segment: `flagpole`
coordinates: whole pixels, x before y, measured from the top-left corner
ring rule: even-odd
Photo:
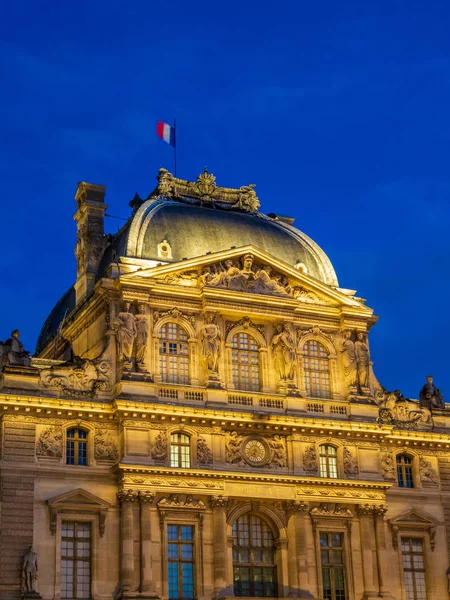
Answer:
[[[176,120],[174,117],[174,175],[176,178],[177,164],[177,150],[176,152],[177,144],[176,124]]]

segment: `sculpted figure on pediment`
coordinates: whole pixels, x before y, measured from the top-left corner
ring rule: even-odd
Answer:
[[[292,324],[287,323],[277,325],[276,333],[272,339],[271,344],[275,366],[280,380],[286,380],[293,381],[297,363],[297,349],[296,338]]]
[[[393,392],[384,391],[378,394],[377,399],[379,410],[378,422],[383,423],[392,424],[403,429],[429,429],[433,427],[433,421],[431,411],[425,407],[420,407],[418,403],[404,397],[398,389]]]
[[[11,336],[6,342],[0,342],[0,369],[4,366],[8,365],[27,366],[31,365],[30,353],[24,350],[23,344],[19,339],[20,333],[17,329],[12,331]]]

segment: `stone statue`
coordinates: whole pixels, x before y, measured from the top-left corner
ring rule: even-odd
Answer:
[[[360,392],[362,392],[369,387],[370,358],[369,350],[364,333],[360,332],[357,335],[357,339],[354,346],[357,368],[357,376]]]
[[[31,366],[30,352],[24,350],[23,344],[19,340],[20,333],[17,329],[12,331],[11,336],[5,343],[0,342],[0,367],[7,365],[14,365]]]
[[[22,572],[22,592],[33,592],[37,593],[36,585],[38,577],[38,566],[37,553],[33,551],[32,545],[29,548],[23,559]]]
[[[292,381],[295,373],[297,362],[297,351],[295,338],[292,325],[289,323],[285,323],[277,326],[277,332],[272,339],[271,344],[274,359],[275,367],[279,376],[280,380],[285,381],[287,380]]]
[[[132,367],[132,356],[134,341],[137,334],[135,320],[133,314],[130,313],[131,303],[127,301],[124,304],[124,310],[118,314],[114,321],[113,326],[116,332],[119,356],[119,359],[123,359],[125,368],[130,371]]]
[[[135,345],[135,349],[136,365],[139,370],[146,371],[145,362],[145,353],[148,341],[148,321],[145,313],[146,307],[145,303],[138,303],[138,314],[134,317],[136,330]]]
[[[229,289],[237,291],[247,291],[248,285],[250,281],[254,281],[255,274],[252,268],[254,260],[254,256],[251,254],[246,254],[242,260],[242,269],[237,271],[239,272],[229,279],[228,285]]]
[[[427,383],[423,386],[420,392],[419,399],[420,406],[431,410],[434,408],[445,409],[445,402],[443,397],[440,391],[433,383],[433,376],[429,375],[426,379],[427,379]]]
[[[215,315],[211,314],[205,314],[205,323],[201,329],[201,334],[202,352],[203,358],[207,366],[208,371],[215,373],[218,373],[218,362],[221,351],[221,335],[220,330],[215,321]]]
[[[351,388],[355,388],[357,384],[357,360],[356,356],[355,345],[351,338],[352,333],[348,330],[343,332],[343,341],[340,349],[342,364],[343,364],[345,379],[347,386]]]

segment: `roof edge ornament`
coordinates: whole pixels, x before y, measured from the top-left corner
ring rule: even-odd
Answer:
[[[204,172],[199,175],[194,183],[174,177],[170,172],[163,168],[160,169],[157,176],[158,184],[156,188],[149,197],[160,196],[177,201],[193,204],[210,206],[213,208],[228,210],[237,210],[250,213],[254,213],[258,211],[260,204],[254,189],[255,184],[242,186],[238,189],[220,187],[215,184],[216,177],[211,173],[210,174],[205,166]]]

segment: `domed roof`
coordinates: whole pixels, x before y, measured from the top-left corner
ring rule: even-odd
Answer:
[[[292,266],[302,262],[308,274],[331,286],[338,286],[336,275],[331,263],[325,253],[307,236],[278,217],[269,217],[260,213],[252,213],[227,210],[218,210],[212,207],[195,205],[160,197],[156,199],[151,198],[142,205],[131,222],[123,255],[143,259],[158,260],[158,245],[165,240],[170,244],[172,257],[163,260],[169,262],[178,262],[185,258],[192,258],[237,247],[253,245]]]

